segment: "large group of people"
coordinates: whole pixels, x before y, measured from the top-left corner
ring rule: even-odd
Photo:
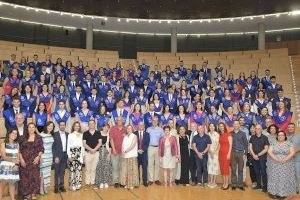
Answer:
[[[199,70],[194,64],[190,69],[182,61],[174,68],[167,65],[162,71],[157,65],[150,68],[143,59],[141,64],[131,65],[125,70],[119,62],[114,68],[107,63],[104,67],[84,65],[82,61],[75,67],[69,60],[64,65],[60,57],[55,63],[51,62],[51,56],[46,56],[45,61],[41,62],[36,54],[30,63],[23,56],[18,63],[14,54],[10,60],[4,61],[0,71],[0,84],[3,88],[3,94],[0,100],[0,111],[4,118],[7,131],[6,137],[1,146],[0,179],[0,197],[7,182],[12,200],[18,192],[25,199],[36,199],[38,194],[47,194],[50,189],[52,167],[55,174],[54,193],[65,192],[64,174],[67,167],[69,171],[69,188],[73,191],[81,189],[105,189],[112,185],[117,188],[122,187],[133,189],[141,185],[147,186],[155,184],[170,187],[175,184],[190,185],[212,188],[217,188],[217,176],[222,176],[222,190],[235,189],[246,190],[246,169],[249,168],[253,189],[268,193],[275,198],[285,197],[299,192],[300,174],[300,134],[295,133],[295,125],[292,121],[291,100],[284,95],[282,86],[276,82],[276,77],[272,75],[270,70],[265,70],[265,76],[259,78],[254,70],[247,78],[242,71],[238,79],[234,77],[224,69],[219,61],[214,69],[210,69],[206,59]],[[159,177],[162,168],[163,178]],[[86,181],[83,185],[83,175]]]

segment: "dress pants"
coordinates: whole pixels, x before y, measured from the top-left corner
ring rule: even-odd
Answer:
[[[244,153],[242,152],[236,152],[233,150],[231,157],[231,178],[232,186],[235,187],[243,187],[243,175],[244,161],[244,157],[243,159]]]
[[[160,164],[158,151],[158,147],[154,146],[149,146],[148,151],[148,180],[151,182],[159,181],[160,177],[159,175],[160,169]]]
[[[143,184],[146,184],[148,180],[148,170],[147,172],[148,164],[148,153],[147,151],[145,152],[141,153],[143,154],[138,154],[138,163],[139,179],[140,177],[140,166],[142,166],[142,176]]]
[[[58,190],[62,188],[64,188],[64,178],[65,170],[67,166],[68,157],[66,152],[65,151],[60,159],[58,164],[55,163],[54,167],[55,171],[55,189]]]
[[[85,181],[87,185],[94,185],[95,183],[96,169],[99,159],[99,152],[97,151],[96,153],[92,154],[89,152],[85,152]]]
[[[112,169],[112,174],[113,182],[114,184],[119,183],[120,183],[120,170],[121,160],[120,155],[116,154],[117,155],[111,155]]]
[[[267,190],[267,180],[266,163],[267,161],[266,156],[265,158],[261,158],[258,160],[254,160],[253,163],[254,170],[256,175],[257,185],[258,187],[262,187],[262,189]]]
[[[195,154],[194,150],[190,149],[189,162],[190,163],[189,168],[190,172],[191,180],[193,183],[196,183],[196,173],[197,167],[195,158],[196,154]]]
[[[197,183],[206,184],[208,183],[208,175],[207,164],[208,158],[206,157],[201,158],[203,159],[199,158],[196,154],[195,157],[197,168]]]

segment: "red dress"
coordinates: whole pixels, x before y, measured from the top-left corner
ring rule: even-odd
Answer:
[[[229,133],[224,133],[220,135],[219,144],[220,142],[219,159],[221,175],[229,175],[230,171],[230,160],[227,159],[227,155],[229,151],[229,143],[228,139],[231,134]]]

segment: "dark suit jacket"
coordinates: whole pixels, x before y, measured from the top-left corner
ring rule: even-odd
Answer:
[[[59,132],[55,132],[53,135],[54,141],[52,147],[53,155],[54,159],[58,157],[60,159],[62,158],[64,153],[63,150],[62,142],[60,137],[60,133]],[[68,134],[66,131],[65,135],[66,133],[66,146],[67,144],[68,138]]]
[[[149,145],[150,141],[150,137],[149,133],[144,130],[142,142],[142,150],[145,152],[147,152]],[[137,137],[138,145],[139,148],[140,144],[139,131],[135,131],[134,133]]]

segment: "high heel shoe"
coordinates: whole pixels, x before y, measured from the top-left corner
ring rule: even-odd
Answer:
[[[220,189],[224,190],[228,190],[229,189],[229,185],[226,186],[228,187],[224,187],[224,186]]]

